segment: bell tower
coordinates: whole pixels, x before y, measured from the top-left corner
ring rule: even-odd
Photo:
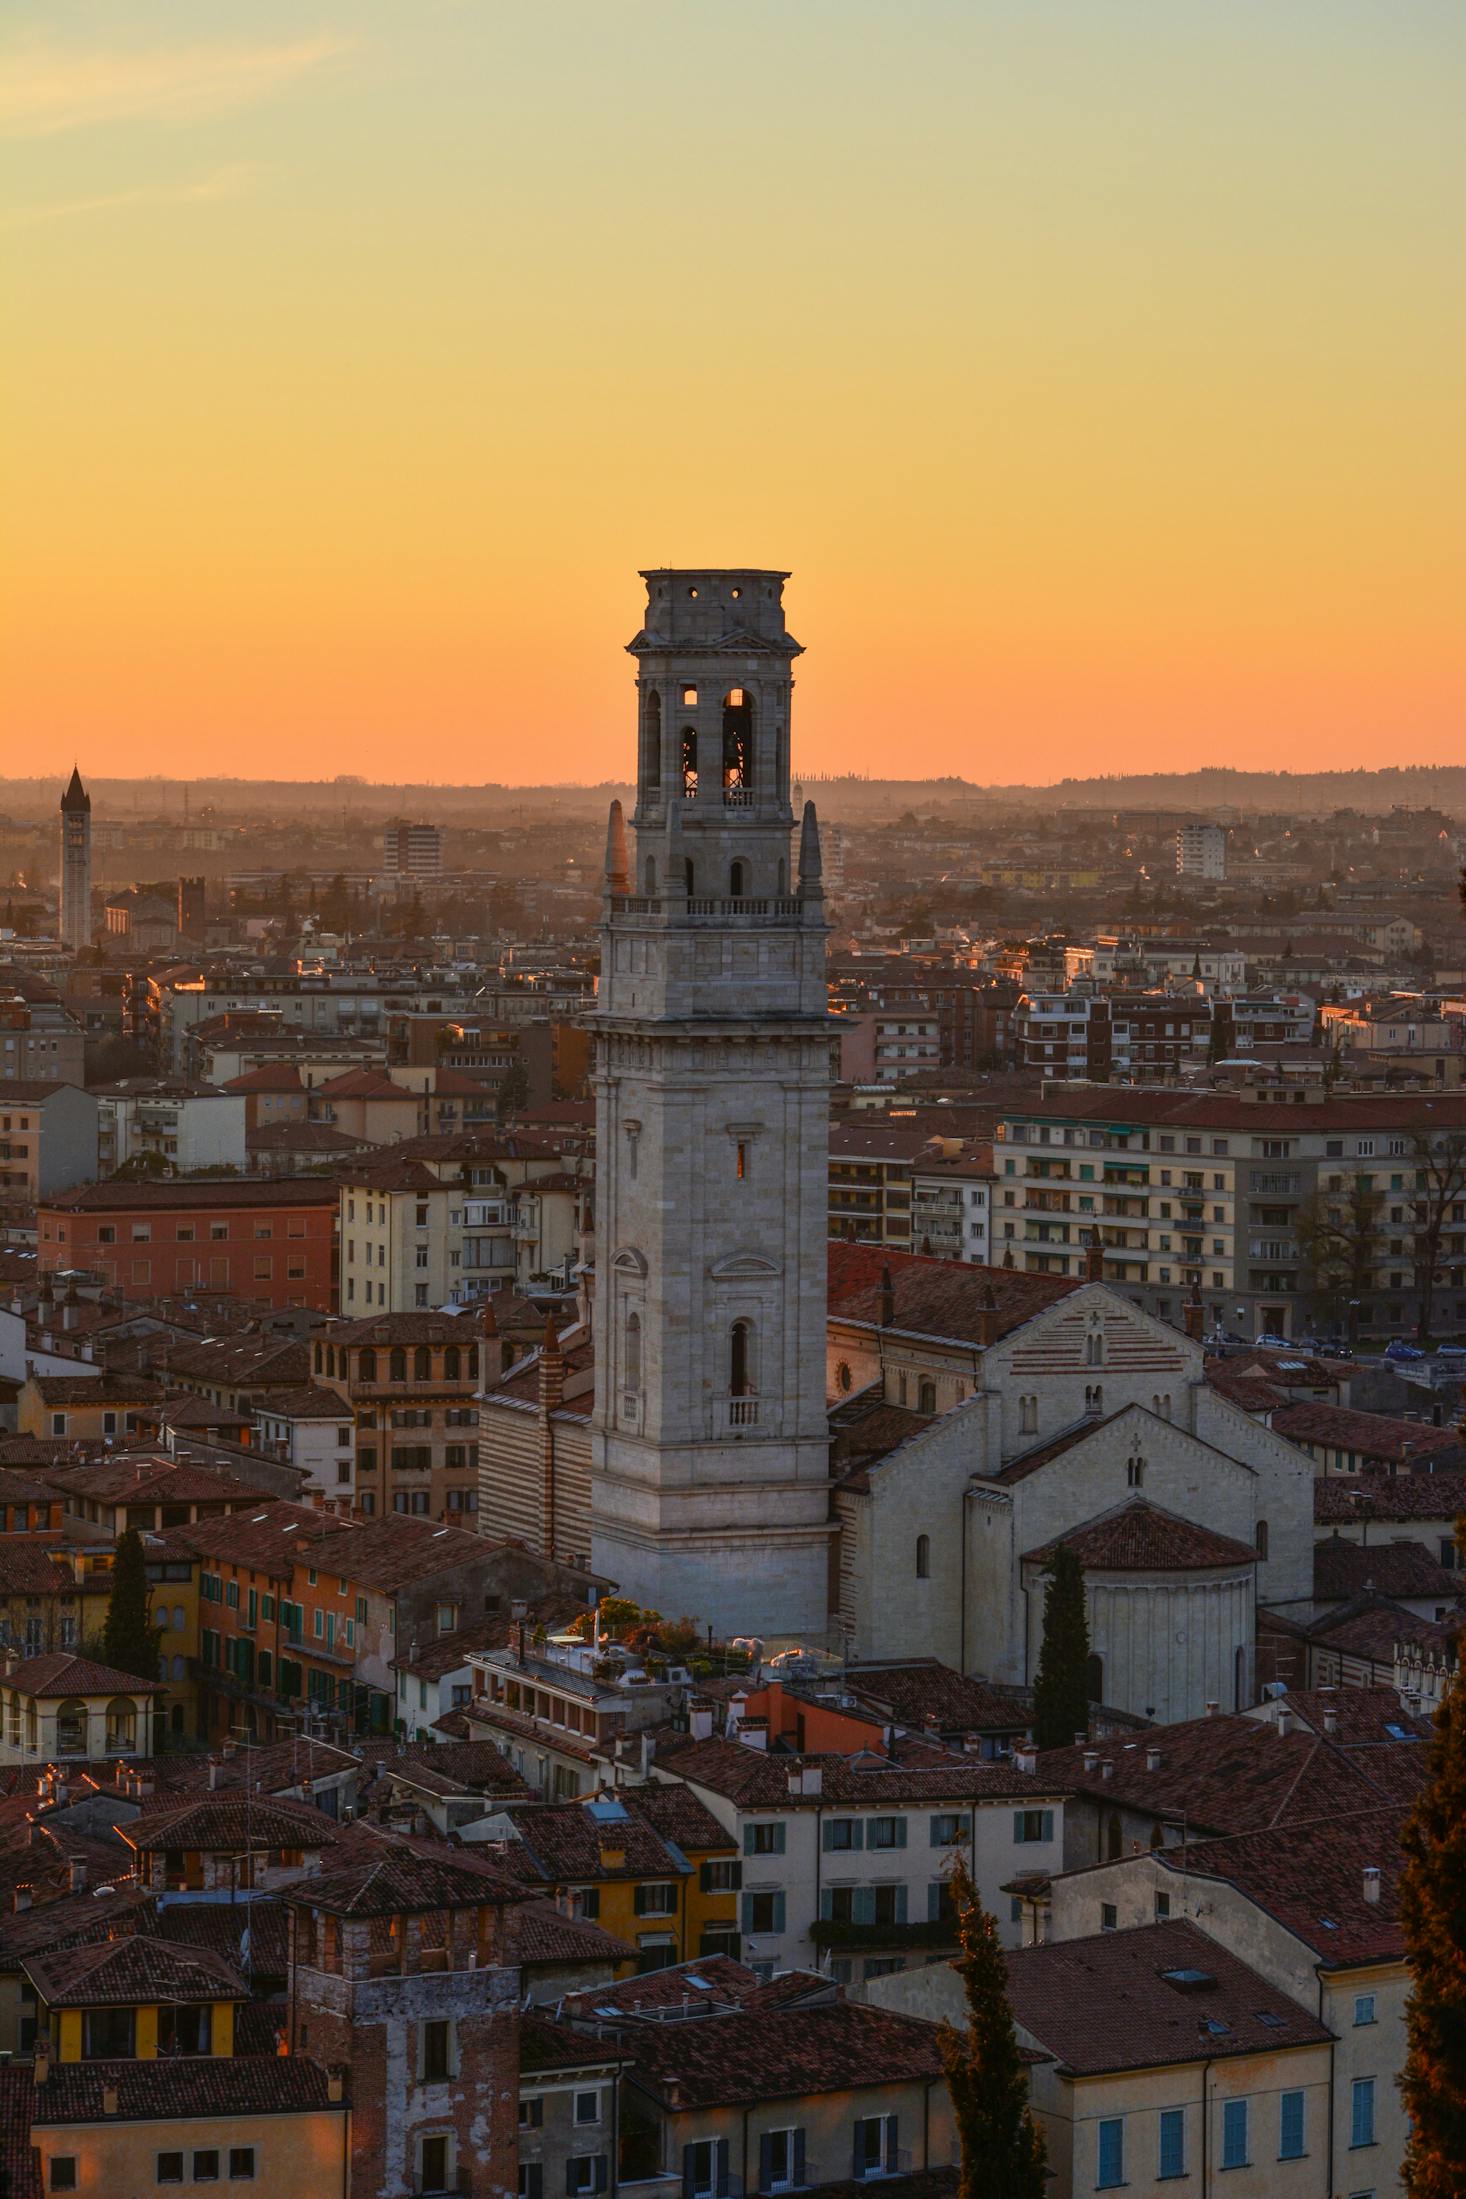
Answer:
[[[822,1638],[828,1625],[828,1434],[825,1401],[826,1258],[830,1050],[818,833],[812,804],[805,807],[791,880],[790,708],[797,643],[785,628],[782,572],[649,570],[645,625],[628,647],[638,664],[638,765],[633,847],[617,802],[608,831],[597,1035],[596,1397],[593,1430],[592,1563],[635,1599],[668,1615],[769,1639]]]

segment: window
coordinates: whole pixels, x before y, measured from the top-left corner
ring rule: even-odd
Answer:
[[[574,2119],[577,2124],[595,2123],[599,2121],[601,2116],[601,2095],[598,2089],[577,2092],[574,2096]]]
[[[677,1887],[675,1882],[658,1882],[644,1882],[636,1887],[634,1893],[634,1912],[640,1916],[675,1916],[677,1905]]]
[[[928,1579],[930,1575],[930,1540],[928,1535],[922,1534],[916,1538],[915,1570],[917,1579]]]
[[[723,1892],[739,1890],[743,1873],[741,1863],[734,1859],[720,1858],[710,1858],[703,1861],[699,1867],[700,1890],[707,1892]]]
[[[184,2157],[181,2151],[160,2152],[156,2157],[155,2181],[160,2184],[171,2183],[182,2183],[184,2176]]]
[[[1170,1916],[1170,1897],[1168,1892],[1157,1891],[1154,1896],[1154,1917],[1157,1922],[1168,1920]]]
[[[1260,1520],[1256,1523],[1255,1538],[1255,1545],[1258,1557],[1265,1561],[1268,1557],[1269,1529],[1267,1520]]]
[[[1222,2122],[1222,2150],[1221,2165],[1223,2169],[1239,2168],[1249,2164],[1248,2135],[1248,2102],[1244,2100],[1228,2100],[1223,2103]]]
[[[83,2057],[87,2059],[132,2058],[135,2052],[135,2021],[133,2008],[97,2008],[83,2011]]]
[[[1183,2177],[1186,2173],[1185,2142],[1185,2111],[1181,2109],[1161,2110],[1159,2120],[1158,2179]]]
[[[566,2189],[568,2194],[592,2194],[606,2191],[608,2181],[606,2155],[572,2155],[566,2163]],[[719,2189],[727,2189],[725,2183]]]
[[[159,2009],[159,2053],[167,2055],[207,2055],[211,2052],[212,2010],[208,2004],[198,2005],[165,2005]]]
[[[518,2121],[520,2129],[538,2129],[543,2127],[544,2115],[544,2102],[542,2097],[520,2098],[518,2106]]]
[[[729,1394],[735,1398],[750,1394],[753,1387],[753,1326],[748,1320],[739,1320],[733,1323],[730,1333],[729,1358]]]
[[[194,2151],[192,2158],[192,2181],[197,2182],[211,2182],[219,2180],[219,2169],[220,2157],[217,2149],[210,2148]]]
[[[1097,2127],[1097,2160],[1096,2187],[1103,2189],[1121,2185],[1124,2181],[1124,2120],[1118,2117],[1099,2120]]]
[[[937,1407],[936,1389],[935,1383],[929,1380],[924,1380],[919,1384],[917,1410],[921,1413],[928,1416],[936,1415]]]
[[[49,2190],[71,2192],[77,2189],[77,2160],[75,2156],[65,2155],[52,2156],[49,2166]]]
[[[1051,1842],[1054,1836],[1054,1812],[1050,1809],[1027,1809],[1014,1812],[1013,1835],[1016,1844]]]
[[[245,2147],[231,2147],[229,2155],[229,2177],[231,2181],[253,2180],[256,2172],[256,2160],[255,2149],[251,2146]]]
[[[858,2119],[854,2124],[853,2175],[861,2179],[893,2173],[898,2164],[898,2118],[893,2114]]]
[[[823,1829],[823,1844],[826,1852],[846,1853],[858,1851],[863,1847],[864,1826],[859,1819],[826,1819]]]
[[[1293,2159],[1302,2157],[1305,2152],[1305,2093],[1301,2090],[1288,2090],[1280,2094],[1279,2159]]]
[[[451,2075],[451,2024],[445,2020],[425,2021],[421,2026],[419,2065],[419,2083],[445,2082]]]
[[[425,2193],[441,2193],[450,2190],[452,2142],[448,2135],[424,2136],[419,2143],[419,2189]]]
[[[1143,1487],[1146,1461],[1141,1456],[1131,1456],[1126,1461],[1127,1485],[1133,1488]]]
[[[715,2199],[729,2190],[729,2144],[727,2140],[704,2139],[685,2145],[683,2149],[683,2199]]]
[[[868,1847],[873,1850],[891,1850],[905,1848],[907,1841],[907,1823],[904,1817],[880,1816],[869,1819],[868,1832]]]
[[[1372,2077],[1353,2080],[1351,2088],[1351,2149],[1372,2146],[1375,2142],[1375,2081]]]
[[[781,1822],[748,1823],[744,1829],[744,1852],[746,1856],[767,1856],[784,1854],[786,1849],[786,1826]]]
[[[1100,1915],[1101,1920],[1100,1927],[1102,1931],[1113,1931],[1118,1929],[1118,1913],[1117,1906],[1112,1903],[1102,1903]]]
[[[766,2193],[782,2193],[801,2187],[805,2180],[803,2129],[789,2128],[762,2133],[759,2142],[759,2189]]]
[[[538,2162],[521,2162],[518,2171],[518,2199],[543,2199],[543,2165]]]
[[[1356,1996],[1354,2003],[1353,2022],[1355,2027],[1373,2025],[1376,2021],[1376,1996],[1372,1994]]]
[[[744,1892],[742,1927],[746,1935],[770,1934],[779,1936],[785,1929],[785,1896],[781,1890],[752,1892]]]
[[[933,1815],[930,1820],[929,1831],[929,1844],[934,1847],[948,1848],[961,1843],[965,1837],[963,1817],[957,1811]]]

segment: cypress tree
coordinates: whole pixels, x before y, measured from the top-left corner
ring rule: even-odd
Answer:
[[[140,1678],[158,1678],[158,1631],[150,1622],[150,1592],[146,1576],[143,1546],[137,1530],[128,1528],[119,1539],[114,1560],[111,1589],[103,1639],[103,1659],[109,1666]]]
[[[1404,2187],[1413,2199],[1458,2199],[1466,2189],[1466,1697],[1458,1680],[1437,1713],[1427,1782],[1401,1837],[1405,1861],[1399,1887],[1399,1912],[1413,1979],[1407,2007],[1407,2050],[1401,2090],[1412,2125],[1404,2160]],[[1462,1523],[1458,1523],[1457,1544],[1463,1545]]]
[[[940,2049],[961,2147],[960,2199],[1044,2199],[1046,2188],[1045,2145],[1030,2111],[1027,2078],[1006,1993],[1007,1971],[994,1920],[981,1904],[964,1863],[959,1859],[949,1879],[961,1952],[954,1965],[961,1979],[968,2013],[964,2031],[943,2022],[940,2033]]]
[[[1076,1734],[1087,1732],[1089,1715],[1088,1662],[1090,1653],[1083,1573],[1079,1560],[1067,1544],[1060,1544],[1047,1565],[1042,1642],[1035,1686],[1033,1732],[1039,1748],[1070,1746]]]

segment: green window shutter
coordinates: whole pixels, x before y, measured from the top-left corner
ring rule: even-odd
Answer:
[[[873,1924],[875,1920],[875,1890],[871,1887],[861,1887],[854,1890],[854,1920],[857,1924],[866,1925]]]
[[[823,1920],[831,1920],[833,1915],[833,1890],[827,1887],[822,1889],[820,1899],[820,1915]]]
[[[1013,1840],[1015,1844],[1022,1844],[1025,1838],[1025,1812],[1018,1810],[1013,1813]]]
[[[896,1888],[895,1896],[896,1922],[904,1925],[908,1920],[907,1909],[908,1891],[904,1882]]]
[[[786,1900],[784,1892],[780,1890],[774,1894],[774,1920],[773,1929],[775,1933],[782,1934],[786,1928]]]
[[[928,1891],[927,1919],[930,1923],[939,1921],[941,1916],[943,1887],[940,1881],[929,1882]]]
[[[1054,1812],[1050,1809],[1045,1809],[1042,1814],[1042,1837],[1045,1842],[1051,1841],[1054,1836]]]
[[[752,1894],[744,1893],[742,1900],[742,1929],[745,1934],[751,1934],[754,1929],[754,1910]]]
[[[743,1841],[743,1851],[745,1856],[752,1856],[756,1853],[755,1844],[755,1828],[752,1824],[744,1826]]]
[[[895,1846],[899,1849],[904,1849],[907,1845],[907,1821],[905,1817],[898,1817],[895,1821]]]

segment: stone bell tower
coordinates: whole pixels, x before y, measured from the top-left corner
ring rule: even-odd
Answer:
[[[619,804],[613,804],[608,839],[597,1034],[596,1384],[592,1487],[593,1565],[662,1614],[773,1639],[823,1637],[828,1623],[828,1442],[825,1389],[829,1040],[818,833],[812,804],[805,809],[791,882],[790,705],[796,643],[786,629],[778,571],[650,570],[645,627],[628,646],[638,665],[638,786],[632,851]]]

